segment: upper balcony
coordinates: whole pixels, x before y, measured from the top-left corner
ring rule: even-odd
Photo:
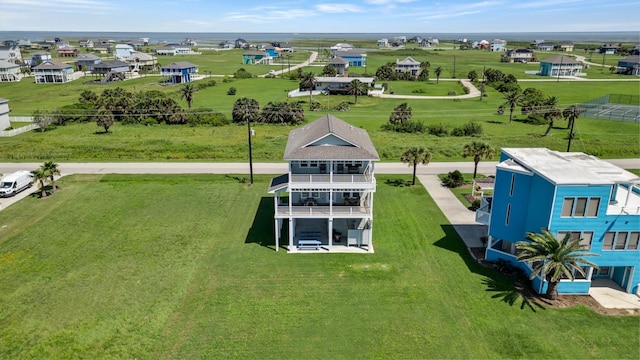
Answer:
[[[292,161],[289,166],[290,173],[289,180],[289,189],[317,188],[330,189],[337,189],[346,187],[351,188],[356,187],[364,189],[375,189],[376,182],[373,170],[373,162],[365,161],[302,161],[294,162]]]
[[[615,198],[609,202],[606,213],[608,215],[618,215],[622,214],[627,215],[640,215],[640,188],[636,185],[618,184],[616,185]]]

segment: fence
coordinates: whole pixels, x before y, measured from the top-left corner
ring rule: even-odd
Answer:
[[[29,124],[29,125],[10,130],[2,131],[0,131],[0,137],[9,137],[17,135],[25,132],[34,130],[39,128],[39,125],[35,124]]]
[[[581,117],[630,122],[640,122],[640,95],[614,94],[608,94],[597,98],[593,99],[579,105],[581,112]]]

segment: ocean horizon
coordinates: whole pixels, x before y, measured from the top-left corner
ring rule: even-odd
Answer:
[[[73,31],[0,31],[0,40],[15,40],[25,38],[35,41],[42,41],[46,39],[58,37],[76,39],[85,38],[90,39],[109,38],[115,41],[134,40],[141,38],[149,38],[149,44],[169,43],[180,42],[188,38],[195,40],[199,45],[216,44],[221,41],[242,38],[248,41],[290,41],[298,39],[325,39],[329,40],[344,39],[369,39],[392,38],[398,36],[405,36],[409,38],[415,36],[438,38],[440,40],[454,40],[465,38],[471,41],[486,39],[484,40],[501,39],[515,41],[531,41],[536,40],[559,41],[572,41],[576,43],[640,43],[640,31],[580,32],[527,32],[445,33],[336,33],[289,33],[275,32],[271,33],[235,32],[95,32]]]

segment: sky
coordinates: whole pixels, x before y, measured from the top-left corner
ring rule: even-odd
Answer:
[[[521,32],[573,32],[640,31],[640,8],[637,0],[620,0],[613,2],[602,0],[459,0],[422,1],[418,0],[301,0],[268,1],[244,0],[240,1],[216,0],[183,0],[179,1],[147,0],[0,0],[0,31],[65,31],[148,32],[208,32],[271,33],[275,32],[310,33],[452,33]]]

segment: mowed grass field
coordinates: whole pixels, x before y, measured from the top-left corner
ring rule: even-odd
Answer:
[[[504,102],[503,95],[488,87],[486,98],[461,100],[384,99],[375,97],[359,97],[356,105],[353,96],[313,96],[325,109],[316,113],[308,110],[308,97],[298,98],[303,104],[307,121],[313,121],[327,112],[368,131],[383,161],[398,161],[399,157],[408,146],[426,146],[433,154],[433,161],[462,161],[462,147],[472,140],[482,140],[497,148],[506,147],[546,147],[556,150],[566,150],[568,135],[565,121],[557,121],[549,136],[542,137],[547,125],[533,125],[523,122],[524,116],[517,110],[512,124],[508,124],[508,112],[497,116],[496,109]],[[36,161],[54,159],[58,161],[159,161],[176,160],[199,161],[243,161],[247,160],[246,130],[245,126],[200,127],[156,125],[152,126],[114,125],[106,135],[98,133],[103,130],[92,123],[53,127],[45,132],[35,131],[8,138],[0,138],[0,157],[6,161]],[[627,158],[640,156],[638,141],[640,124],[583,118],[579,118],[575,126],[576,135],[571,150],[585,152],[605,158]],[[248,79],[224,83],[198,91],[194,95],[194,107],[208,107],[221,112],[230,118],[234,102],[240,97],[259,99],[261,108],[271,101],[287,101],[287,91],[297,87],[297,82],[283,79]],[[561,108],[611,92],[632,93],[639,91],[637,82],[606,82],[598,83],[576,82],[522,82],[521,87],[536,87],[548,94],[558,96]],[[442,125],[450,130],[470,122],[482,124],[483,134],[477,137],[459,137],[387,132],[380,129],[396,106],[404,102],[411,106],[414,120],[422,121],[427,125]],[[295,127],[254,124],[253,154],[256,161],[281,161],[289,131]],[[457,82],[441,81],[422,85],[426,87],[445,89],[458,88]],[[347,112],[328,110],[343,101],[351,102],[351,110]],[[178,87],[162,87],[146,83],[149,89],[160,88],[178,98]],[[237,87],[237,96],[225,95],[230,86]],[[21,113],[15,109],[11,113]],[[148,81],[149,77],[139,82]]]
[[[422,187],[395,187],[387,183],[393,176],[379,177],[374,222],[374,254],[291,254],[273,249],[273,202],[266,192],[268,177],[258,176],[253,187],[224,176],[76,175],[59,180],[60,192],[45,201],[32,196],[0,212],[0,358],[12,359],[35,358],[241,358],[301,359],[416,358],[637,358],[640,336],[637,317],[602,316],[584,307],[557,309],[522,302],[505,278],[473,262],[460,239]]]

